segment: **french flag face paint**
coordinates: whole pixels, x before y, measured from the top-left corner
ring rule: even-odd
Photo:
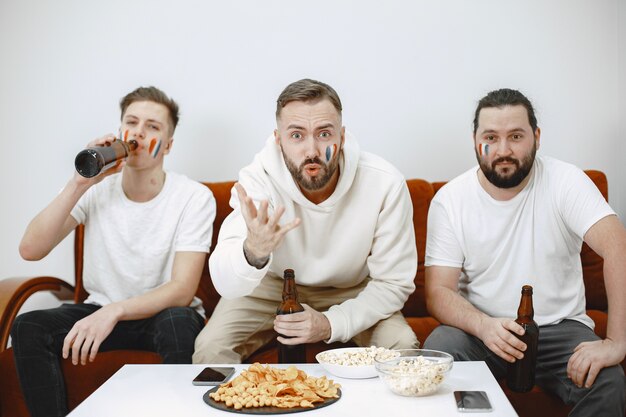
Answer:
[[[489,150],[489,144],[481,143],[479,145],[479,154],[481,157],[484,156],[488,156]]]
[[[156,138],[152,138],[150,142],[149,148],[149,152],[152,157],[156,158],[160,149],[161,145],[161,139],[157,140]]]
[[[326,158],[326,162],[329,162],[334,156],[337,150],[337,146],[336,144],[332,144],[327,146],[325,154]]]

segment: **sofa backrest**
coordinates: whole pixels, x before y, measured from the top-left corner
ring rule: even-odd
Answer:
[[[426,309],[424,287],[424,263],[426,240],[426,229],[428,209],[434,195],[446,182],[435,182],[431,183],[420,179],[408,179],[407,184],[411,197],[413,206],[413,223],[415,232],[418,257],[418,269],[415,278],[416,291],[409,297],[402,311],[406,317],[421,317],[429,315]],[[607,303],[602,270],[603,264],[602,259],[585,244],[581,253],[588,309],[607,310]],[[232,210],[229,204],[231,189],[235,182],[230,180],[225,182],[207,182],[203,184],[210,188],[216,200],[217,206],[216,216],[213,227],[212,248],[215,247],[222,222]],[[206,261],[197,295],[202,301],[208,317],[213,311],[219,299],[219,295],[213,285]],[[83,237],[84,229],[82,225],[76,229],[75,238],[75,279],[76,287],[75,302],[84,301],[87,295],[82,286],[82,269]],[[601,171],[585,171],[598,187],[604,197],[608,200],[608,186],[606,177]]]

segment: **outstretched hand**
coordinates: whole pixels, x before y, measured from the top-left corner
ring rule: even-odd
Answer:
[[[254,204],[253,200],[249,197],[241,184],[236,183],[235,188],[239,199],[242,215],[246,223],[247,229],[247,237],[244,243],[244,252],[249,263],[256,266],[260,260],[266,260],[274,249],[276,249],[282,242],[286,233],[295,228],[300,224],[300,219],[296,218],[291,222],[281,226],[279,221],[285,210],[282,206],[277,207],[272,216],[268,215],[268,201],[264,200],[260,202],[258,210]]]
[[[489,349],[497,355],[508,362],[513,363],[517,359],[522,359],[527,348],[526,344],[510,332],[512,332],[521,336],[525,333],[523,327],[511,319],[503,318],[498,318],[486,317],[480,325],[481,331],[478,336]]]

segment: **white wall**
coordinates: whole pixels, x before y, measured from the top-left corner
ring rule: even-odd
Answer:
[[[407,176],[435,180],[449,180],[475,163],[471,140],[471,122],[476,101],[488,91],[505,86],[521,89],[536,105],[543,140],[541,152],[575,163],[580,167],[604,170],[609,178],[611,202],[622,218],[626,215],[626,170],[624,163],[626,45],[626,10],[623,0],[540,0],[344,1],[235,0],[231,1],[69,1],[1,0],[0,7],[0,125],[2,129],[3,162],[0,166],[2,201],[0,221],[0,277],[49,273],[72,281],[72,242],[69,238],[43,261],[31,263],[20,260],[16,247],[29,220],[49,202],[71,176],[75,154],[92,138],[118,129],[118,99],[139,85],[157,85],[180,102],[182,115],[173,151],[165,166],[199,180],[234,180],[240,167],[248,163],[275,125],[273,115],[276,97],[287,83],[309,76],[334,85],[344,102],[344,123],[360,140],[362,148],[385,156]]]

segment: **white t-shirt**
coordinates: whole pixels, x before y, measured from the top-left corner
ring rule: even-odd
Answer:
[[[167,172],[163,188],[157,196],[148,202],[138,203],[128,199],[121,188],[122,174],[113,174],[89,189],[81,198],[71,212],[77,222],[85,224],[83,284],[90,297],[85,302],[103,305],[128,299],[145,293],[170,281],[175,252],[209,252],[211,243],[213,221],[215,216],[215,199],[207,187],[180,174]],[[195,297],[190,305],[203,315],[202,303]]]
[[[343,288],[351,288],[370,278],[364,290],[356,297],[334,306],[324,313],[331,324],[331,335],[329,342],[346,341],[401,309],[415,287],[414,281],[417,265],[417,256],[412,219],[412,203],[405,179],[393,166],[379,157],[359,150],[357,141],[347,133],[340,161],[340,176],[334,193],[321,204],[314,204],[303,195],[286,167],[282,154],[273,136],[269,137],[263,150],[255,156],[254,161],[239,172],[239,182],[257,205],[262,200],[268,200],[270,213],[280,205],[286,209],[279,223],[284,224],[298,218],[302,220],[300,225],[286,234],[283,242],[274,250],[266,268],[258,269],[249,265],[243,253],[243,242],[247,235],[247,228],[240,209],[237,194],[233,188],[230,203],[234,210],[225,220],[220,229],[218,243],[209,261],[211,276],[216,289],[223,297],[234,298],[250,294],[265,275],[281,277],[285,268],[294,268],[298,285]]]
[[[530,175],[530,181],[522,191],[509,201],[496,201],[479,185],[476,166],[448,183],[436,194],[429,209],[425,266],[461,267],[459,293],[480,310],[493,317],[516,317],[522,286],[528,284],[533,286],[534,319],[540,325],[554,324],[566,319],[577,320],[593,328],[594,324],[585,312],[585,293],[580,255],[584,235],[591,226],[606,216],[615,214],[594,184],[584,172],[572,165],[552,158],[538,156]]]

